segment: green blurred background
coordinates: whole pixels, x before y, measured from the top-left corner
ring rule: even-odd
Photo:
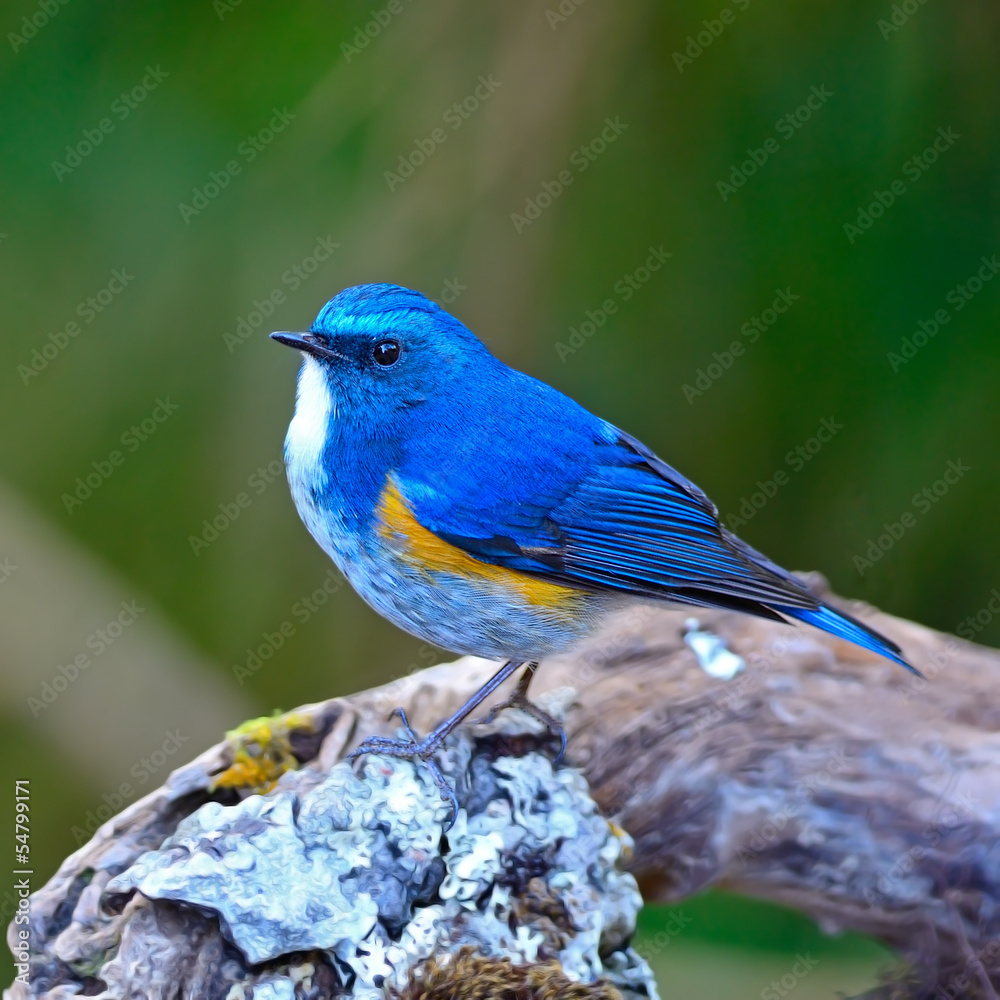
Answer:
[[[782,470],[788,479],[738,531],[787,567],[823,570],[837,591],[948,631],[978,612],[977,639],[997,645],[1000,624],[985,607],[1000,580],[996,523],[1000,282],[985,281],[973,297],[954,291],[1000,250],[999,8],[986,0],[920,2],[747,0],[697,3],[392,0],[359,47],[372,4],[234,0],[137,4],[0,3],[0,163],[1,340],[0,643],[3,788],[31,780],[35,885],[43,883],[104,807],[133,800],[244,717],[373,685],[438,657],[382,621],[345,586],[311,611],[299,602],[324,584],[330,565],[298,521],[282,477],[272,475],[292,408],[297,358],[267,340],[270,329],[305,329],[324,301],[348,284],[383,280],[416,287],[449,307],[505,360],[548,381],[641,438],[709,492],[725,516]],[[825,971],[797,984],[796,997],[859,987],[879,964],[879,949],[858,940],[820,945],[816,929],[783,912],[712,895],[696,903],[692,924],[655,958],[665,997],[700,988],[715,997],[754,997],[806,947],[827,948]],[[906,191],[851,242],[843,227],[898,179]],[[915,523],[862,573],[855,558],[906,511]],[[253,502],[196,554],[190,542],[243,491]],[[293,629],[262,668],[237,679],[235,668],[286,621]],[[399,184],[384,176],[438,128],[446,139]],[[888,357],[941,308],[949,311],[939,333],[901,362]],[[558,349],[607,298],[618,310],[573,352]],[[970,469],[933,504],[914,500],[953,461]],[[750,330],[781,289],[799,298],[752,343]],[[718,187],[758,150],[769,157],[733,192]],[[807,446],[824,418],[843,427],[813,456]],[[126,602],[143,609],[134,622],[99,635]],[[669,911],[646,912],[642,940],[654,943]],[[646,281],[640,271],[653,246],[673,256]],[[563,170],[573,178],[549,204],[540,196]],[[80,504],[65,500],[90,473],[97,485]],[[269,318],[250,315],[275,289],[283,293]],[[120,294],[102,294],[116,270],[129,278]],[[111,301],[87,322],[89,297]],[[319,240],[340,247],[310,261]],[[734,340],[746,351],[722,368]],[[66,688],[47,704],[45,684]],[[78,653],[91,663],[71,676]]]

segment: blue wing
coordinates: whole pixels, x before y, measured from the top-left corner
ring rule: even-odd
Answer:
[[[433,485],[400,469],[402,490],[421,525],[479,560],[528,573],[564,585],[592,591],[618,591],[695,606],[727,608],[782,621],[788,616],[844,638],[913,670],[893,642],[849,616],[822,603],[804,584],[721,526],[715,506],[700,489],[634,439],[560,396],[563,419],[525,421],[523,414],[503,414],[489,424],[507,443],[487,434],[490,445],[463,452],[469,475],[457,486],[453,472],[436,477]],[[574,420],[566,420],[566,403],[574,408]],[[507,435],[513,423],[524,437]]]

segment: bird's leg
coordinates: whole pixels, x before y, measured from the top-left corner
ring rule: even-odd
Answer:
[[[378,754],[409,759],[418,758],[426,764],[443,796],[450,800],[452,807],[452,823],[457,815],[458,805],[455,795],[432,757],[446,738],[457,726],[522,665],[521,661],[513,660],[506,663],[451,716],[438,725],[433,731],[421,740],[416,735],[410,727],[402,708],[397,708],[390,714],[390,718],[396,715],[400,717],[408,739],[399,739],[375,736],[367,739],[347,756],[352,761],[361,755]]]
[[[488,714],[477,722],[483,724],[489,723],[505,708],[517,708],[539,721],[551,733],[560,739],[560,750],[554,761],[558,762],[563,756],[566,749],[566,735],[563,726],[548,713],[538,707],[527,698],[527,692],[538,666],[538,662],[528,662],[514,691],[507,700],[491,708]]]

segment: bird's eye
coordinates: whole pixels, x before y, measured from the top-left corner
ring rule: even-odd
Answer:
[[[389,367],[396,363],[400,356],[401,350],[398,342],[390,339],[379,342],[374,348],[373,355],[377,364],[384,367]]]

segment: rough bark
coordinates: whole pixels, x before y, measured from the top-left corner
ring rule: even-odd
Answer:
[[[747,668],[729,680],[711,678],[684,639],[685,614],[651,608],[625,616],[578,654],[543,662],[533,685],[533,696],[565,688],[568,761],[583,770],[595,799],[636,841],[631,864],[647,900],[674,902],[711,885],[793,906],[815,918],[824,928],[861,930],[891,945],[913,968],[909,980],[886,988],[895,996],[929,996],[937,985],[949,996],[995,996],[1000,983],[1000,705],[994,693],[1000,678],[1000,654],[859,605],[846,607],[901,644],[926,681],[855,646],[805,627],[790,627],[724,612],[699,612],[700,627],[722,637]],[[368,735],[394,733],[386,713],[402,705],[417,732],[426,731],[459,704],[495,669],[495,664],[468,658],[410,674],[383,687],[299,709],[290,747],[298,759],[326,771]],[[123,858],[159,844],[180,818],[211,797],[211,779],[232,762],[232,746],[224,742],[173,774],[167,784],[111,821],[65,863],[34,904],[50,916],[71,894],[81,872],[113,845]]]

